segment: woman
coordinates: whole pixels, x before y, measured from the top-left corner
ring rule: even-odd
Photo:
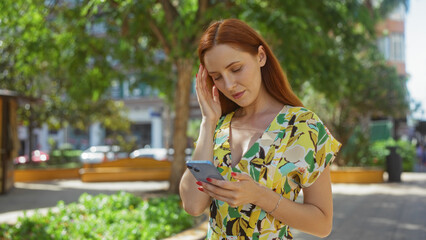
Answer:
[[[202,114],[202,119],[199,136],[192,158],[196,160],[211,160],[226,180],[207,179],[210,183],[197,182],[188,170],[183,175],[180,186],[180,193],[185,210],[190,214],[196,216],[202,214],[210,205],[210,216],[207,239],[293,239],[288,226],[323,238],[331,233],[333,209],[329,166],[340,147],[340,143],[333,138],[317,116],[312,112],[304,108],[301,102],[294,94],[277,60],[264,40],[250,27],[242,21],[234,19],[228,19],[211,24],[201,38],[198,51],[201,64],[196,77],[196,91]],[[302,188],[304,193],[303,204],[294,202]]]

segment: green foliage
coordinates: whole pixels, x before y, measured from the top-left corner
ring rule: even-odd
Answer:
[[[57,163],[53,163],[49,162],[50,160],[49,161],[40,163],[32,164],[23,164],[15,165],[14,168],[18,170],[31,169],[64,169],[77,168],[81,168],[83,164],[80,162],[73,162]]]
[[[397,153],[401,156],[403,171],[409,172],[413,170],[416,159],[415,145],[405,140],[397,140],[391,139],[372,142],[368,137],[360,132],[358,127],[348,143],[349,146],[343,150],[342,154],[345,159],[345,166],[360,166],[379,167],[385,169],[386,165],[386,158],[390,153],[389,147],[397,147]]]
[[[188,122],[188,125],[187,136],[191,138],[193,142],[197,140],[199,133],[201,123],[201,119],[193,119]]]
[[[392,139],[387,140],[379,141],[373,143],[370,148],[371,154],[370,160],[367,164],[375,166],[385,167],[386,162],[386,158],[390,153],[389,147],[397,147],[397,153],[401,156],[402,162],[403,171],[407,171],[408,172],[413,171],[414,166],[416,161],[416,152],[415,145],[409,142],[404,140],[400,140],[396,141]]]
[[[369,166],[370,156],[371,158],[370,149],[371,143],[370,143],[368,134],[363,134],[363,133],[358,125],[354,130],[353,134],[347,143],[346,147],[340,153],[345,161],[345,166]]]
[[[51,129],[57,129],[70,125],[77,128],[84,129],[87,125],[96,121],[100,121],[107,127],[126,129],[129,121],[121,113],[124,105],[105,98],[104,95],[113,82],[122,79],[122,73],[116,70],[112,60],[108,58],[110,44],[107,38],[100,38],[86,30],[92,23],[80,15],[82,1],[74,5],[70,5],[56,1],[30,0],[6,0],[0,2],[0,57],[0,67],[2,71],[0,75],[0,87],[18,92],[19,94],[41,100],[31,106],[21,106],[18,112],[19,121],[26,125],[37,127],[44,123],[48,123]]]
[[[82,152],[81,150],[65,149],[52,150],[49,156],[50,160],[46,162],[50,165],[53,164],[63,163],[78,162],[76,163],[80,162],[80,156]]]
[[[34,163],[34,162],[22,164],[15,165],[15,169],[45,169],[54,168],[54,169],[58,168],[62,169],[67,168],[79,168],[83,166],[80,160],[80,156],[83,150],[78,150],[69,148],[69,144],[65,144],[59,149],[52,150],[49,154],[49,160],[45,162]]]
[[[18,240],[45,239],[134,239],[163,239],[179,232],[193,225],[193,218],[186,213],[180,206],[180,198],[176,195],[171,195],[167,197],[155,198],[144,201],[129,193],[122,192],[109,196],[101,194],[94,196],[85,193],[81,195],[77,203],[65,205],[63,201],[58,202],[57,206],[57,210],[50,210],[46,215],[36,214],[19,218],[17,224],[10,226],[4,224],[0,225],[0,239],[14,239]]]
[[[408,106],[405,88],[406,79],[400,79],[394,68],[388,66],[375,45],[376,36],[375,27],[378,21],[383,18],[396,6],[402,3],[408,6],[408,0],[382,0],[373,5],[371,0],[361,1],[357,0],[285,1],[278,0],[174,1],[157,1],[153,0],[135,1],[106,1],[98,0],[76,1],[72,5],[62,1],[24,0],[2,0],[0,4],[0,42],[0,88],[8,88],[30,96],[44,99],[44,104],[20,111],[21,121],[27,124],[37,122],[36,126],[47,121],[51,127],[58,128],[69,125],[82,129],[92,122],[101,121],[103,125],[113,131],[126,129],[129,122],[121,115],[120,106],[113,106],[109,100],[108,88],[115,82],[133,79],[133,88],[142,82],[160,91],[158,95],[174,105],[173,96],[185,98],[189,96],[189,87],[197,68],[196,63],[192,68],[185,66],[196,62],[196,53],[199,37],[211,21],[233,17],[246,21],[261,33],[270,45],[285,70],[296,93],[303,97],[307,83],[324,98],[333,110],[318,114],[322,116],[331,115],[326,123],[344,147],[355,127],[362,119],[376,115],[389,115],[397,117],[406,113]],[[176,106],[176,122],[188,123],[188,106]],[[184,161],[183,147],[181,153],[176,150],[175,162],[179,164]],[[186,139],[186,131],[175,130],[175,139]],[[93,32],[98,27],[106,29],[100,33]]]

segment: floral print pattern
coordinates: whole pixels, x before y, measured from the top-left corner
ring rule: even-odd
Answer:
[[[274,119],[262,135],[248,150],[242,157],[240,161],[235,167],[231,166],[231,155],[229,138],[231,122],[234,112],[229,113],[220,119],[215,130],[214,145],[214,162],[222,176],[229,181],[235,181],[231,176],[231,172],[243,172],[249,174],[254,180],[280,194],[285,198],[295,201],[301,189],[314,183],[323,170],[333,161],[341,145],[328,131],[316,114],[302,107],[293,107],[286,105]],[[252,204],[248,204],[237,207],[231,207],[225,202],[213,199],[210,208],[210,218],[207,239],[294,239],[287,225],[277,220],[262,209]]]

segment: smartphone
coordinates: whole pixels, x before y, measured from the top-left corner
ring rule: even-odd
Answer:
[[[197,161],[193,160],[186,162],[187,167],[197,180],[200,181],[208,183],[209,182],[205,179],[207,178],[211,178],[220,180],[224,180],[223,176],[222,176],[212,162],[204,160]]]

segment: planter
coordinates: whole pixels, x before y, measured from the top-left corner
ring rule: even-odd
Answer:
[[[76,179],[80,178],[79,172],[79,168],[72,168],[68,169],[35,169],[15,170],[14,173],[14,182],[26,182],[43,181],[59,179]]]
[[[331,169],[331,179],[332,183],[382,183],[384,182],[383,178],[384,170],[379,168],[359,167],[341,167],[343,168]]]
[[[159,161],[149,158],[139,158],[131,159],[125,158],[127,159],[120,159],[115,161],[93,164],[84,164],[83,168],[80,171],[80,177],[82,182],[101,182],[124,181],[162,181],[169,180],[171,173],[171,162],[167,161]]]

